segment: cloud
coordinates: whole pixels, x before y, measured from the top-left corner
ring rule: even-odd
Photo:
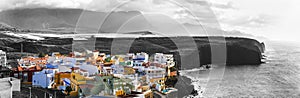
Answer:
[[[254,6],[256,5],[255,1],[246,0],[247,4],[241,1],[235,0],[212,0],[211,5],[211,7],[215,14],[223,30],[229,31],[236,30],[255,35],[265,36],[267,36],[263,34],[266,34],[263,29],[268,27],[272,25],[274,22],[276,15],[269,13],[269,11],[267,8],[266,10],[264,6]]]
[[[133,10],[140,11],[143,13],[149,14],[153,13],[158,14],[163,14],[168,16],[182,23],[199,24],[198,21],[202,24],[206,25],[210,25],[214,26],[219,24],[219,22],[231,26],[246,26],[257,27],[264,24],[267,24],[267,19],[263,16],[251,16],[247,17],[242,13],[237,10],[239,9],[234,7],[234,3],[231,1],[223,1],[221,2],[216,0],[212,0],[212,2],[208,2],[205,0],[1,0],[1,2],[5,2],[0,4],[0,10],[4,10],[18,8],[34,8],[38,7],[55,8],[78,8],[96,11],[106,12],[115,11],[131,11]]]
[[[210,9],[210,5],[204,0],[201,1],[197,0],[187,0],[189,1],[183,0],[131,0],[128,2],[120,2],[113,0],[108,2],[110,2],[107,7],[105,4],[104,6],[106,10],[102,10],[102,8],[98,8],[98,11],[109,11],[113,9],[117,11],[128,11],[135,10],[143,12],[141,13],[149,14],[153,13],[154,14],[163,14],[168,16],[176,20],[181,23],[183,23],[200,24],[196,21],[200,21],[203,25],[204,24],[208,25],[212,23],[216,26],[217,22],[214,12]],[[91,3],[99,6],[101,4],[99,3]]]
[[[272,21],[269,17],[268,15],[260,14],[261,15],[245,16],[233,18],[231,18],[220,20],[221,23],[223,23],[233,26],[242,26],[250,28],[258,28],[268,25],[272,23]]]
[[[208,2],[203,0],[186,0],[187,2],[193,4],[204,5],[204,6],[208,5]]]
[[[112,11],[130,11],[134,10],[139,11],[145,14],[149,14],[153,13],[158,14],[164,14],[181,23],[199,24],[198,19],[201,24],[211,26],[216,26],[221,25],[222,28],[226,30],[238,30],[255,34],[268,36],[274,34],[271,32],[277,32],[281,30],[272,29],[285,27],[288,31],[290,28],[290,23],[296,20],[300,14],[297,16],[299,1],[295,0],[294,7],[293,9],[289,7],[290,3],[285,0],[218,0],[153,0],[0,0],[0,11],[5,10],[19,8],[34,8],[38,7],[55,8],[78,8],[96,11],[107,12]],[[284,19],[290,22],[279,22],[281,18],[286,18]],[[277,24],[270,30],[268,28],[272,25]],[[295,14],[297,17],[291,17]]]
[[[207,1],[203,0],[149,0],[1,0],[1,2],[5,2],[0,4],[0,10],[3,10],[19,8],[36,8],[40,7],[51,8],[78,8],[96,11],[106,12],[115,11],[130,11],[135,10],[140,11],[143,13],[153,13],[157,14],[158,13],[166,15],[180,22],[185,23],[191,23],[195,22],[195,20],[199,19],[200,21],[205,23],[208,22],[213,22],[209,20],[211,20],[211,16],[215,16],[214,15]]]
[[[5,10],[19,8],[36,8],[40,7],[51,8],[85,8],[83,7],[92,1],[90,0],[0,0],[1,4],[0,5],[0,10]]]
[[[212,6],[217,8],[224,9],[234,9],[235,8],[232,2],[229,2],[225,3],[213,3]]]

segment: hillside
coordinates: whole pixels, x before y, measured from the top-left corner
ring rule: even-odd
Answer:
[[[196,37],[192,37],[193,40],[186,40],[191,38],[189,37],[151,37],[129,38],[106,38],[102,37],[96,39],[96,44],[95,48],[101,52],[112,53],[123,53],[127,51],[135,53],[136,52],[146,52],[150,54],[159,53],[170,53],[175,55],[175,59],[177,62],[179,68],[184,69],[190,69],[198,67],[204,64],[212,64],[212,52],[221,52],[213,54],[216,55],[222,56],[221,54],[225,52],[226,63],[229,65],[256,65],[261,63],[262,55],[264,51],[264,44],[257,41],[253,39],[246,38],[232,37],[226,37],[224,40],[223,37],[198,37],[194,36]],[[198,65],[194,62],[195,58],[192,58],[198,54],[199,56],[200,65]],[[216,58],[217,63],[224,63],[222,58]],[[132,42],[131,46],[129,46],[129,50],[125,50],[128,48],[128,42]],[[196,46],[192,45],[190,41],[195,41]]]
[[[66,31],[74,31],[75,27],[79,32],[99,32],[97,31],[100,27],[101,32],[114,32],[123,24],[127,22],[131,17],[137,17],[133,20],[134,24],[127,28],[126,32],[137,31],[138,29],[143,30],[149,27],[148,22],[144,18],[141,13],[137,11],[123,12],[117,12],[109,13],[90,11],[85,11],[81,9],[58,9],[38,8],[32,9],[20,9],[8,10],[0,12],[0,22],[3,22],[9,25],[24,29],[37,30],[43,30]],[[103,24],[103,26],[100,25]]]

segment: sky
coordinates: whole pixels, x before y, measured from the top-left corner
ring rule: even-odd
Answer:
[[[122,11],[126,11],[137,10],[147,14],[155,13],[159,13],[164,14],[181,23],[197,24],[201,23],[202,25],[219,26],[224,30],[230,31],[235,30],[240,31],[257,36],[262,36],[273,40],[296,41],[300,41],[300,36],[300,32],[299,28],[297,24],[300,23],[300,19],[297,17],[300,17],[300,0],[0,0],[0,11],[9,9],[20,8],[32,8],[36,7],[59,8],[79,8],[96,11],[101,11],[108,12],[113,10]]]

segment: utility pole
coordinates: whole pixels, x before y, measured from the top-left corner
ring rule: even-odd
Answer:
[[[56,91],[55,90],[54,95],[55,93],[54,98],[56,98]]]
[[[32,96],[31,89],[31,87],[29,87],[30,93],[30,97],[29,98],[33,97]]]
[[[48,98],[46,96],[46,92],[45,91],[44,98]]]
[[[21,52],[23,55],[23,43],[21,43]]]

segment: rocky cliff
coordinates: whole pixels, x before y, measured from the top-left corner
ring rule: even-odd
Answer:
[[[253,65],[261,63],[262,55],[264,51],[264,44],[261,43],[253,39],[244,38],[226,37],[227,38],[219,37],[191,37],[193,38],[187,37],[169,37],[171,38],[165,37],[143,37],[141,38],[135,38],[137,39],[129,38],[97,38],[96,45],[96,49],[107,53],[111,53],[111,51],[118,54],[118,51],[124,51],[124,49],[128,48],[128,44],[126,42],[131,42],[129,52],[146,52],[150,54],[157,53],[157,52],[162,53],[170,53],[175,55],[175,59],[177,62],[179,68],[184,69],[189,69],[199,67],[199,65],[195,65],[193,61],[196,59],[189,58],[196,54],[199,54],[200,65],[207,64],[211,64],[212,58],[211,52],[213,47],[216,49],[224,50],[225,54],[226,64],[229,65]],[[190,59],[191,61],[184,64],[181,63],[182,59]],[[195,42],[195,46],[191,45],[193,42],[188,41],[187,39],[191,39]],[[119,42],[124,42],[120,44]],[[177,47],[180,46],[180,48]],[[113,48],[112,46],[113,43]]]

